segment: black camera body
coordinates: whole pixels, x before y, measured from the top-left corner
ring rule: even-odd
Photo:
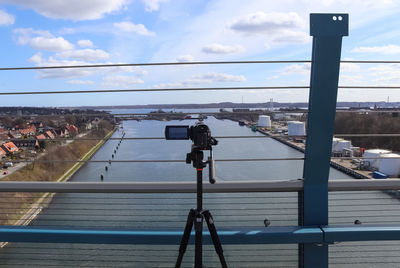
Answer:
[[[190,139],[193,141],[193,145],[202,150],[211,150],[211,146],[217,145],[217,140],[211,136],[211,132],[208,126],[201,121],[198,121],[195,125],[191,126],[166,126],[165,131],[165,136],[167,140],[183,140]]]

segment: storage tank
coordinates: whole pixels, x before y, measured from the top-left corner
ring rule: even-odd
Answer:
[[[381,157],[379,163],[379,171],[389,176],[391,176],[398,177],[400,173],[400,155],[398,154],[390,153],[388,154],[381,154]]]
[[[344,140],[341,138],[336,138],[334,137],[332,141],[332,152],[338,152],[337,146],[338,148],[338,142]]]
[[[258,125],[259,127],[263,127],[270,128],[271,126],[271,121],[270,116],[264,115],[260,115],[258,121]]]
[[[391,151],[382,149],[368,149],[370,150],[365,150],[363,157],[366,158],[370,157],[373,158],[380,158],[382,154],[387,154],[391,153]],[[379,159],[366,159],[364,160],[370,162],[370,166],[375,168],[379,168]]]
[[[337,147],[337,151],[342,152],[343,152],[344,149],[349,149],[350,151],[350,149],[352,145],[351,146],[351,141],[347,140],[340,140],[339,142],[338,140]]]
[[[305,130],[305,126],[304,122],[294,121],[289,121],[288,124],[288,136],[304,136],[306,135]]]

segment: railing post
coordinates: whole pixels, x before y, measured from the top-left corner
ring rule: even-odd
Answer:
[[[303,202],[304,209],[303,214],[303,226],[320,226],[328,224],[328,179],[329,175],[331,150],[334,127],[341,51],[342,37],[348,35],[348,14],[310,14],[310,35],[313,36],[312,58],[309,101],[309,109],[307,127],[307,133],[304,168],[303,171],[304,185]],[[325,244],[320,245],[312,244],[304,244],[299,246],[300,263],[305,267],[328,267],[328,246]]]

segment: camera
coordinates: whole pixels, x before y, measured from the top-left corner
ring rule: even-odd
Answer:
[[[165,131],[165,138],[168,140],[183,140],[192,139],[194,146],[198,147],[201,150],[210,150],[212,145],[213,146],[217,144],[217,140],[211,136],[211,132],[208,126],[201,121],[198,121],[195,125],[191,126],[166,126]]]

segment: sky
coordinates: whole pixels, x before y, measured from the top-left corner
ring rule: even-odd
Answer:
[[[400,1],[390,0],[282,0],[278,1],[256,0],[241,1],[237,0],[79,0],[0,0],[1,67],[45,66],[93,64],[206,61],[285,60],[311,60],[312,39],[309,35],[309,13],[349,13],[349,36],[343,38],[342,60],[400,60]],[[0,92],[120,89],[137,89],[197,87],[299,86],[309,86],[310,64],[282,64],[199,65],[181,66],[159,66],[77,69],[0,71]],[[273,90],[203,91],[64,94],[2,96],[2,106],[75,106],[234,102],[268,102],[271,98],[278,102],[308,102],[308,89],[281,89]],[[400,64],[341,64],[339,84],[346,86],[400,86]],[[400,89],[339,89],[337,101],[400,101]]]

